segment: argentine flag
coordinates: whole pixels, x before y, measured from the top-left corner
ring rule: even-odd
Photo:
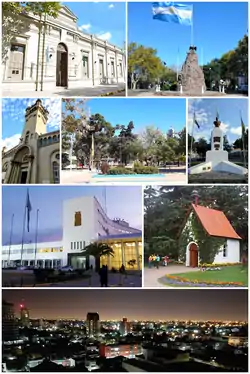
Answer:
[[[176,4],[173,2],[154,2],[153,4],[152,2],[153,8],[152,7],[153,13],[153,19],[154,19],[167,22],[172,22],[177,23],[182,25],[191,26],[192,24],[192,20],[193,6],[188,4]]]

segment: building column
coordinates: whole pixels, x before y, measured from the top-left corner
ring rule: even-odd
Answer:
[[[118,83],[118,73],[117,58],[117,52],[115,52],[115,69],[116,75],[117,85]]]
[[[19,165],[16,161],[11,161],[11,168],[7,181],[7,183],[12,184],[16,184],[18,181],[17,182]]]
[[[107,45],[105,45],[105,56],[106,72],[106,82],[108,85],[109,81],[108,66],[108,60],[107,49]],[[107,42],[104,43],[107,44]]]
[[[139,248],[139,244],[137,240],[135,243],[136,254],[138,267],[138,270],[140,270],[140,259]]]
[[[31,182],[31,176],[32,168],[33,156],[29,156],[28,170],[27,177],[27,184],[30,184]]]
[[[122,264],[126,267],[125,261],[126,261],[125,251],[125,247],[124,242],[121,242],[121,246],[122,256]]]
[[[94,87],[95,85],[95,74],[94,72],[95,68],[94,53],[94,41],[92,40],[91,46],[91,50],[92,66],[92,81]],[[93,38],[93,36],[90,37]]]

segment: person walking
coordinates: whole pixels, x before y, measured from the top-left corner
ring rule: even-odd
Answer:
[[[158,254],[156,257],[156,265],[157,269],[159,269],[160,257]]]
[[[101,268],[99,273],[100,277],[100,283],[101,287],[107,287],[108,285],[108,270],[106,266],[104,265],[103,264],[102,268]]]

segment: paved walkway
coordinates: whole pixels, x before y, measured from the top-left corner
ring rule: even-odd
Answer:
[[[193,268],[187,267],[183,265],[171,265],[164,267],[160,266],[159,269],[155,268],[147,268],[149,267],[144,268],[144,287],[161,287],[165,288],[167,287],[171,288],[173,287],[166,285],[164,285],[158,280],[163,277],[167,274],[174,274],[192,272],[196,271],[200,271],[200,269],[198,268]]]
[[[99,177],[94,178],[90,171],[82,170],[62,170],[61,173],[60,180],[61,184],[73,184],[96,183],[111,183],[111,184],[128,182],[139,183],[145,183],[156,182],[161,183],[168,184],[172,185],[173,183],[177,184],[181,184],[186,183],[187,177],[185,173],[180,173],[176,172],[172,173],[167,173],[162,177],[157,178],[147,177],[147,174],[140,177],[137,176],[133,177],[132,175],[128,177],[120,177],[114,176],[116,177],[109,176],[105,177],[105,176],[98,178]]]
[[[12,270],[2,270],[2,287],[20,287],[21,281],[22,280],[23,287],[64,287],[68,288],[75,287],[100,287],[100,278],[98,273],[93,272],[91,277],[87,277],[90,273],[86,273],[86,277],[82,279],[77,279],[69,280],[65,282],[52,283],[34,284],[35,280],[34,279],[33,271],[21,271],[23,272]],[[118,273],[109,273],[108,278],[108,287],[142,287],[142,280],[139,274],[133,274],[125,275]]]
[[[139,97],[137,96],[144,97],[157,97],[155,96],[162,97],[184,97],[182,98],[195,96],[198,97],[231,97],[229,98],[238,97],[247,97],[247,95],[241,94],[222,94],[218,92],[214,91],[208,91],[205,93],[201,95],[197,94],[196,95],[186,94],[180,94],[179,92],[175,91],[162,91],[158,93],[153,90],[149,90],[143,89],[133,90],[129,89],[126,94],[130,97]]]
[[[24,86],[20,86],[20,90],[16,89],[8,89],[4,84],[4,88],[2,90],[2,97],[31,97],[40,98],[52,96],[65,97],[75,97],[79,96],[86,97],[91,97],[100,96],[109,93],[124,90],[124,91],[111,96],[112,97],[121,96],[125,96],[125,84],[119,84],[117,85],[103,86],[91,87],[79,88],[81,87],[76,88],[72,88],[66,89],[59,87],[49,90],[39,91],[31,90],[27,90]]]

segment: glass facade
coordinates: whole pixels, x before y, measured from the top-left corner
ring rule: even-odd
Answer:
[[[123,264],[127,270],[141,270],[142,260],[142,245],[141,240],[127,241],[125,239],[121,241],[112,242],[111,240],[106,242],[112,248],[114,252],[114,256],[109,256],[101,257],[100,261],[100,265],[107,265],[109,269],[116,268],[114,269],[119,270],[122,265]]]

